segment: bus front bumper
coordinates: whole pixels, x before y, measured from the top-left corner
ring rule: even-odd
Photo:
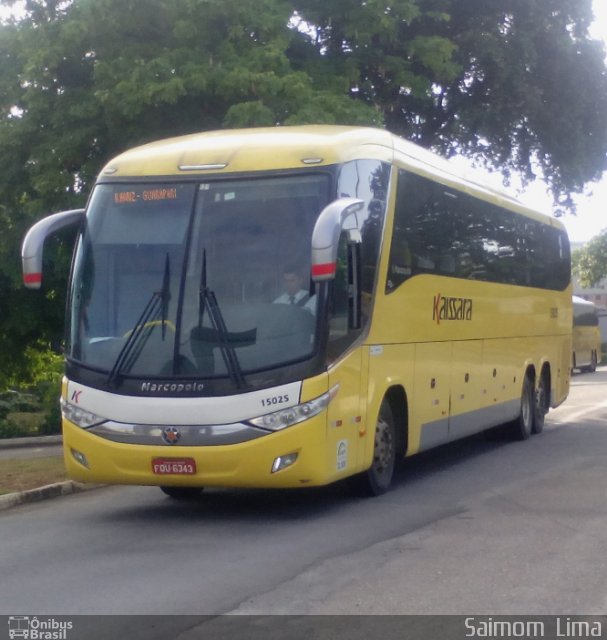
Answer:
[[[81,482],[92,483],[192,487],[212,487],[287,488],[324,485],[338,478],[329,469],[326,458],[326,412],[294,426],[245,442],[212,446],[200,446],[129,444],[114,441],[88,431],[63,418],[64,459],[68,477]]]

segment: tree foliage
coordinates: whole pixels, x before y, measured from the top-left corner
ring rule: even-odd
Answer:
[[[596,286],[602,279],[607,277],[607,229],[604,230],[583,247],[573,252],[572,257],[572,270],[577,277],[581,285],[586,288]]]
[[[607,165],[607,79],[604,46],[588,37],[592,0],[391,0],[180,0],[25,0],[26,14],[0,25],[0,267],[0,374],[24,366],[24,346],[37,341],[56,342],[61,334],[66,272],[73,238],[67,233],[50,243],[42,295],[20,289],[19,245],[26,227],[47,212],[83,205],[99,168],[113,155],[137,144],[164,137],[217,128],[318,122],[382,126],[446,155],[464,154],[508,175],[517,174],[530,181],[539,173],[550,185],[557,200],[567,207],[571,194],[601,175]]]
[[[579,192],[586,182],[598,179],[606,167],[607,133],[607,80],[604,45],[587,37],[592,17],[590,0],[548,0],[536,3],[525,0],[397,0],[389,4],[376,0],[358,4],[354,11],[350,1],[304,0],[297,11],[304,25],[315,25],[315,39],[309,38],[307,51],[298,58],[310,74],[320,63],[348,79],[357,98],[380,109],[388,129],[449,156],[456,153],[470,156],[507,176],[514,172],[529,182],[539,175],[547,181],[557,201],[571,208],[570,192]]]

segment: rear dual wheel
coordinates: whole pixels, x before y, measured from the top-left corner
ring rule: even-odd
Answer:
[[[525,376],[523,384],[521,396],[520,411],[519,415],[510,425],[510,430],[513,437],[518,440],[525,440],[529,438],[532,432],[534,423],[534,416],[536,409],[536,405],[533,382],[529,376]]]
[[[520,414],[510,425],[510,431],[513,437],[518,440],[525,440],[529,438],[531,434],[539,434],[543,429],[548,406],[548,395],[549,391],[546,377],[542,375],[539,381],[537,391],[534,387],[534,383],[531,377],[527,375],[524,380],[521,396]]]
[[[531,432],[535,434],[541,433],[543,429],[545,421],[545,417],[548,411],[549,403],[549,386],[546,377],[542,375],[539,381],[537,390],[535,392],[535,396],[533,422]]]

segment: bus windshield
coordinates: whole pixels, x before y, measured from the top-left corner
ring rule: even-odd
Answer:
[[[311,234],[318,214],[328,202],[329,176],[317,174],[193,183],[99,184],[94,191],[76,253],[70,301],[71,311],[67,355],[74,362],[108,374],[108,382],[127,376],[138,378],[231,377],[239,385],[247,372],[260,371],[309,358],[316,349],[316,298],[309,287]]]

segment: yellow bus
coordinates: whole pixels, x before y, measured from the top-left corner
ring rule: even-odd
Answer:
[[[573,295],[573,322],[572,345],[572,369],[577,369],[582,372],[595,372],[597,364],[601,359],[601,337],[596,306],[591,302]]]
[[[545,414],[567,397],[570,379],[572,304],[569,242],[562,224],[458,173],[450,163],[381,129],[333,126],[306,126],[209,132],[149,144],[120,154],[102,169],[85,209],[51,215],[30,228],[22,247],[25,284],[34,288],[41,286],[43,239],[64,225],[80,223],[70,282],[65,376],[61,398],[66,469],[70,477],[83,482],[157,485],[172,497],[187,497],[206,487],[282,488],[320,486],[347,478],[361,492],[378,495],[389,488],[397,459],[506,423],[518,439],[542,430]]]

